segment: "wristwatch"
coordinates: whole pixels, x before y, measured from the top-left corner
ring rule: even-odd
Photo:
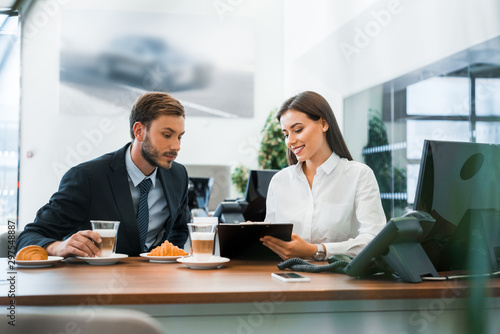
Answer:
[[[314,255],[313,258],[318,261],[322,261],[325,260],[326,256],[326,253],[323,247],[324,247],[323,244],[317,244],[317,251]]]

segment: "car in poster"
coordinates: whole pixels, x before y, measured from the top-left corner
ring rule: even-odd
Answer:
[[[145,36],[121,36],[111,41],[100,53],[98,57],[98,71],[104,77],[122,82],[137,84],[148,90],[155,90],[174,91],[204,88],[210,83],[212,75],[212,66],[208,61],[189,55],[160,38]]]

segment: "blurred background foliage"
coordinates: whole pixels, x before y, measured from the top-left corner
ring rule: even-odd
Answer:
[[[286,146],[280,124],[276,118],[277,109],[273,109],[269,114],[267,118],[264,126],[261,132],[261,143],[257,158],[259,169],[275,169],[280,170],[285,167],[287,167],[286,152]],[[231,177],[232,181],[239,193],[243,194],[245,193],[249,172],[249,168],[242,165],[239,165],[235,167]]]
[[[372,169],[376,177],[380,190],[381,194],[407,193],[407,179],[406,170],[395,166],[392,170],[392,150],[388,149],[376,153],[364,154],[365,163]],[[377,110],[369,109],[369,113],[368,142],[364,149],[379,147],[389,144],[386,126],[383,121],[381,113]],[[387,220],[390,220],[394,215],[391,209],[391,202],[394,201],[395,207],[403,209],[407,206],[407,200],[396,200],[393,198],[383,198],[382,203]]]

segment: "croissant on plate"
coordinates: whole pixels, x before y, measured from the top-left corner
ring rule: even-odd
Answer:
[[[16,256],[16,260],[28,261],[43,260],[47,260],[48,258],[48,254],[46,250],[42,247],[35,245],[31,245],[23,248],[18,252]]]
[[[167,241],[164,242],[164,243],[157,247],[152,250],[151,251],[148,255],[153,256],[184,256],[189,254],[189,253]]]

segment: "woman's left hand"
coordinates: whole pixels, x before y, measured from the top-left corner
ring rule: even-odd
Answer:
[[[277,238],[269,236],[265,236],[259,239],[261,240],[265,246],[269,248],[277,254],[284,260],[295,257],[304,258],[312,257],[317,251],[317,246],[313,244],[308,243],[296,234],[292,232],[291,241],[287,242]]]

